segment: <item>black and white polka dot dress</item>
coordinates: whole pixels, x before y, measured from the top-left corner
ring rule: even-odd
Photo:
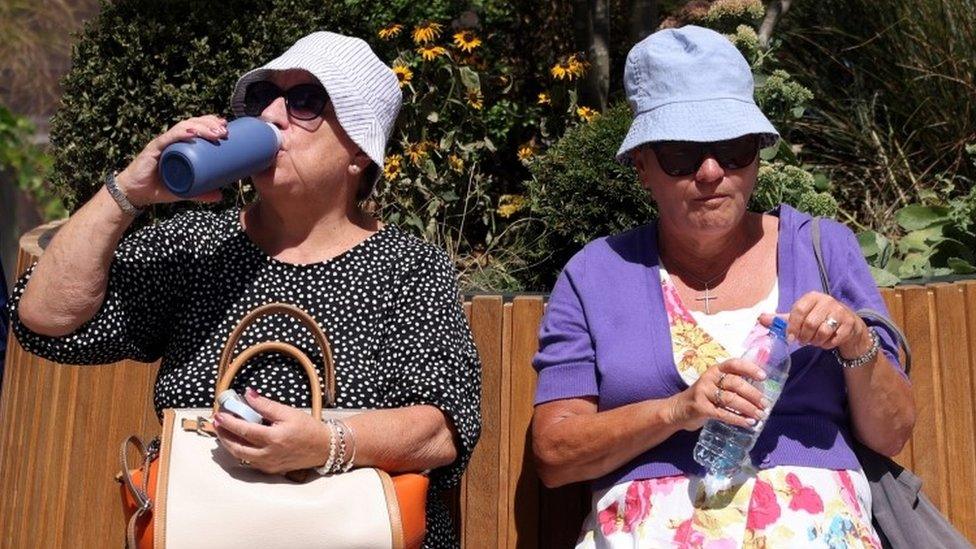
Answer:
[[[68,336],[53,339],[29,331],[18,321],[16,310],[30,271],[16,285],[11,301],[12,327],[25,349],[58,363],[105,364],[128,358],[148,362],[162,358],[153,401],[158,415],[163,408],[207,407],[213,404],[218,359],[227,336],[248,311],[267,302],[291,303],[310,313],[329,336],[336,366],[337,407],[345,408],[388,408],[424,404],[435,405],[451,418],[458,434],[459,458],[453,465],[432,472],[425,548],[457,546],[450,519],[437,491],[457,484],[480,433],[480,362],[459,302],[453,266],[444,252],[389,225],[341,255],[321,263],[298,265],[283,263],[267,255],[250,240],[239,224],[240,210],[233,208],[217,212],[187,212],[130,234],[117,248],[104,305],[93,319]],[[279,354],[265,354],[250,361],[237,376],[232,386],[241,394],[248,387],[291,406],[308,407],[309,388],[303,370],[294,360]],[[277,314],[258,321],[242,335],[237,351],[262,341],[283,340],[298,346],[312,359],[321,373],[321,359],[311,335],[298,321]]]

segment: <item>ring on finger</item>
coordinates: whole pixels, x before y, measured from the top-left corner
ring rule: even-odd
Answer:
[[[723,384],[724,380],[728,374],[727,372],[722,372],[716,383],[716,386],[720,389],[724,389]]]
[[[824,322],[831,330],[835,330],[839,327],[840,323],[840,322],[832,317],[828,316],[826,320]]]
[[[716,389],[714,396],[714,402],[717,406],[721,407],[725,405],[722,401],[722,399],[723,389],[719,387],[719,388]]]
[[[240,465],[243,467],[249,467],[251,466],[251,462],[243,458],[239,460]]]

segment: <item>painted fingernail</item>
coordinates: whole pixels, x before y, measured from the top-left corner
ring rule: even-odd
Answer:
[[[763,397],[760,403],[764,410],[768,409],[770,406],[771,402],[767,398]]]
[[[756,372],[755,379],[762,380],[766,379],[767,375],[763,370],[757,370]]]
[[[259,396],[257,392],[257,391],[250,387],[246,388],[246,393],[248,396],[255,397]]]
[[[747,421],[748,424],[753,426],[757,424],[757,420],[752,418],[749,418]]]

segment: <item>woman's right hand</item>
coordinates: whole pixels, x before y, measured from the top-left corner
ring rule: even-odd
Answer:
[[[148,143],[145,147],[127,167],[116,176],[116,183],[133,205],[139,208],[154,204],[180,201],[184,199],[173,194],[164,185],[158,171],[158,163],[164,149],[172,143],[199,138],[215,141],[226,136],[227,121],[215,115],[207,115],[181,121]],[[193,198],[199,201],[216,202],[221,200],[221,194],[218,189]]]
[[[700,429],[708,419],[716,419],[729,424],[748,428],[754,426],[756,422],[766,418],[768,404],[761,391],[747,379],[761,380],[766,377],[762,369],[752,362],[736,358],[716,364],[701,374],[697,381],[686,390],[670,397],[670,421],[681,429],[692,431]]]

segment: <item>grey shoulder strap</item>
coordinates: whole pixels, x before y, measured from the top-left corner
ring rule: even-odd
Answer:
[[[885,326],[895,338],[904,351],[905,359],[905,369],[906,375],[910,374],[912,359],[911,349],[902,331],[887,317],[879,312],[868,308],[855,311],[859,316],[863,318]],[[818,267],[823,293],[830,295],[830,282],[823,257],[820,234],[821,217],[814,217],[811,230],[814,254]]]

